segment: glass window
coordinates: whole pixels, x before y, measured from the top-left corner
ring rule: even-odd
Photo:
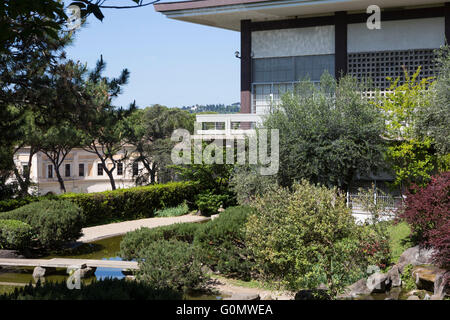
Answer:
[[[137,176],[139,173],[139,164],[138,162],[134,162],[132,166],[132,170],[133,176]]]
[[[79,164],[79,176],[82,177],[84,176],[84,164]]]
[[[53,178],[53,164],[52,166],[51,164],[47,166],[47,177],[49,178]]]
[[[97,166],[97,174],[98,176],[102,176],[103,174],[103,166],[100,162]]]
[[[69,164],[65,164],[65,175],[66,177],[70,177],[71,175],[71,165]]]
[[[121,162],[120,161],[117,165],[117,175],[123,175],[123,163]]]

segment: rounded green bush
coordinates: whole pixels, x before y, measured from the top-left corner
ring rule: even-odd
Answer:
[[[26,248],[30,245],[32,236],[32,230],[31,226],[21,221],[15,220],[0,220],[0,248],[5,249],[22,250]]]
[[[200,289],[205,283],[207,278],[202,270],[197,248],[188,243],[175,240],[159,240],[150,243],[146,249],[140,252],[140,256],[138,260],[139,268],[136,275],[138,280],[160,289],[170,289],[184,292],[193,289]]]
[[[248,217],[252,212],[251,207],[239,206],[228,208],[215,219],[201,226],[197,232],[194,243],[201,250],[203,261],[212,269],[226,275],[246,280],[250,280],[250,275],[253,259],[246,245],[245,236],[245,225]]]
[[[34,202],[9,212],[0,214],[0,219],[14,219],[19,220],[28,224],[32,227],[33,233],[36,234],[38,244],[45,248],[53,249],[58,248],[65,243],[71,241],[75,241],[82,235],[81,231],[83,224],[83,217],[82,210],[75,204],[69,201],[63,200],[50,200],[46,199],[38,202]]]
[[[120,244],[120,251],[119,255],[126,260],[132,260],[138,258],[140,251],[148,247],[153,242],[160,240],[176,240],[191,243],[193,242],[195,233],[200,226],[200,224],[194,223],[181,223],[172,225],[159,227],[150,229],[144,227],[126,234]]]

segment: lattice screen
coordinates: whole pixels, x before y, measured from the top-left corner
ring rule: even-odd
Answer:
[[[382,90],[390,87],[390,82],[385,78],[389,77],[396,78],[403,75],[403,66],[405,66],[411,75],[416,71],[419,66],[422,66],[420,78],[435,76],[435,65],[434,60],[436,56],[433,49],[419,49],[415,50],[393,51],[374,52],[354,53],[348,53],[348,74],[349,74],[361,80],[365,78],[371,78],[373,87]]]

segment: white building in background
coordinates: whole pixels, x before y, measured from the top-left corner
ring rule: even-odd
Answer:
[[[96,154],[91,153],[79,148],[74,148],[66,157],[63,163],[60,167],[60,174],[64,181],[65,187],[67,192],[83,193],[100,192],[112,189],[108,175],[104,172],[102,164]],[[60,194],[61,192],[54,165],[43,152],[39,152],[33,156],[31,164],[30,175],[33,185],[31,190],[40,195],[44,195],[48,193]],[[127,188],[135,186],[134,179],[140,172],[139,162],[134,163],[129,159],[118,163],[116,168],[113,173],[117,189],[122,188]],[[18,169],[23,172],[28,169],[29,154],[30,150],[27,146],[18,150],[14,156],[14,160]],[[116,155],[115,159],[120,159],[124,157],[125,150]],[[107,165],[110,169],[113,164],[107,161]],[[128,153],[132,151],[130,146]]]

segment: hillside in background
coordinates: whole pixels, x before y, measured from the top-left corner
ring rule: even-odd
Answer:
[[[240,111],[240,103],[238,102],[230,105],[220,104],[197,105],[189,106],[184,106],[179,109],[185,110],[191,113],[210,112],[215,112],[223,114],[230,113],[236,113]]]

